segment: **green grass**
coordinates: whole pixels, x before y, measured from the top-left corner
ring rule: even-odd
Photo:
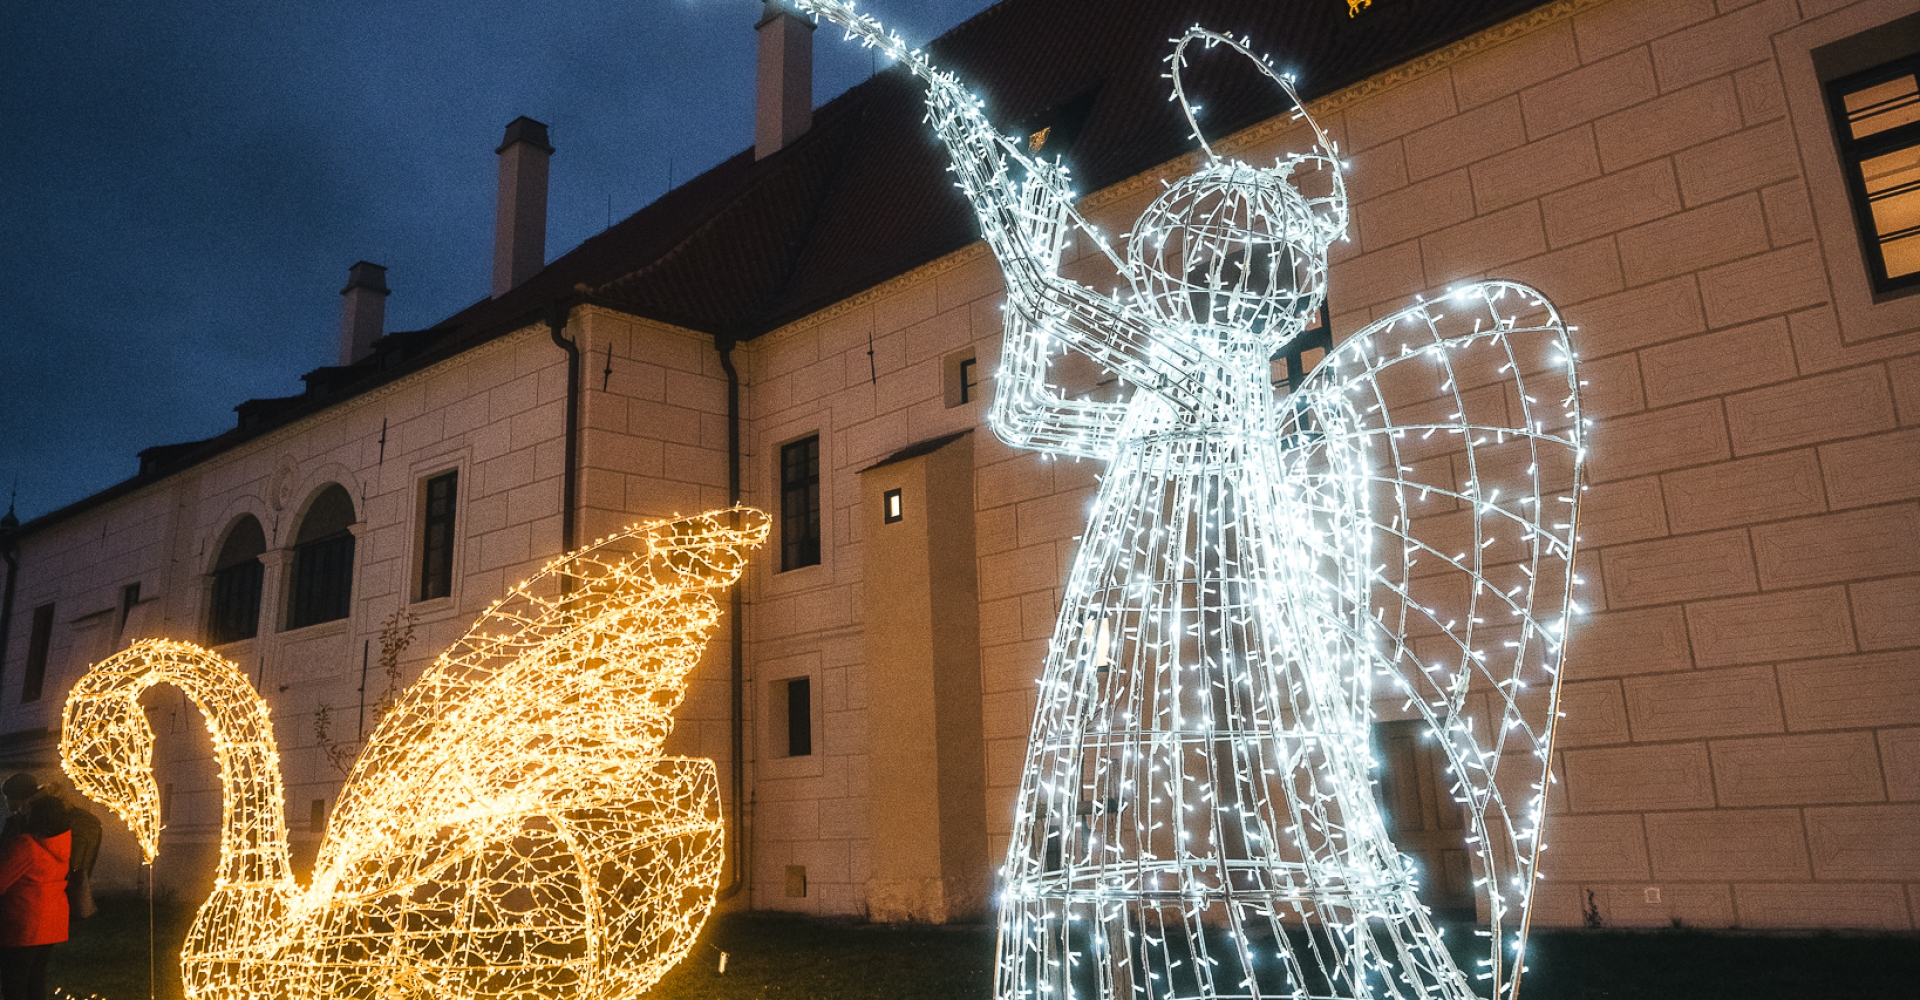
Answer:
[[[1912,1000],[1920,995],[1920,936],[1742,934],[1677,931],[1545,931],[1536,933],[1522,995],[1527,1000],[1839,1000]],[[693,952],[650,995],[664,1000],[985,1000],[991,993],[993,934],[990,927],[893,927],[755,913],[715,917]],[[108,899],[100,915],[82,924],[73,941],[56,948],[50,982],[78,997],[135,1000],[148,996],[148,913],[144,901]],[[181,998],[176,957],[193,907],[162,903],[154,910],[161,1000]],[[729,955],[726,974],[717,971],[721,951]]]

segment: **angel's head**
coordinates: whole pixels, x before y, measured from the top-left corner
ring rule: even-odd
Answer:
[[[1294,155],[1267,168],[1217,156],[1194,122],[1194,134],[1209,157],[1205,167],[1170,184],[1136,221],[1128,240],[1127,265],[1132,286],[1157,319],[1201,328],[1216,339],[1272,353],[1301,331],[1324,298],[1329,244],[1344,235],[1346,220],[1344,185],[1329,141],[1302,111],[1320,147],[1311,153]],[[1233,40],[1195,27],[1177,45],[1172,59],[1175,93],[1192,124],[1196,110],[1188,103],[1180,75],[1189,43],[1223,44],[1247,56],[1298,105],[1298,99],[1288,81]]]

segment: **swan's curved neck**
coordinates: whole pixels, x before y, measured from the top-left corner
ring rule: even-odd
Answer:
[[[236,667],[223,659],[211,655],[188,662],[157,662],[146,675],[140,689],[164,682],[179,687],[202,712],[214,745],[223,791],[221,847],[215,885],[228,888],[292,883],[285,813],[285,800],[277,747],[267,706]]]

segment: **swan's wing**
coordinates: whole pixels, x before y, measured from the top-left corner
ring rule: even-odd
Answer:
[[[1402,311],[1367,327],[1332,351],[1299,391],[1282,402],[1291,474],[1309,505],[1365,509],[1359,530],[1370,533],[1367,600],[1350,600],[1336,612],[1348,621],[1355,660],[1374,667],[1374,693],[1383,709],[1424,720],[1445,749],[1453,794],[1464,810],[1479,916],[1492,926],[1490,957],[1466,972],[1494,980],[1498,997],[1517,986],[1538,853],[1571,589],[1583,427],[1567,329],[1544,296],[1519,284],[1487,281]]]

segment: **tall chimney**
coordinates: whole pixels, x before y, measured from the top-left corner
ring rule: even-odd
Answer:
[[[384,334],[384,302],[390,292],[384,280],[386,267],[361,260],[350,267],[348,285],[340,292],[344,298],[339,343],[339,365],[348,365],[369,356],[373,343]]]
[[[810,128],[812,113],[812,35],[816,25],[787,8],[780,0],[765,0],[764,15],[757,25],[759,51],[758,55],[755,159],[764,158],[787,146]]]
[[[495,152],[499,155],[499,178],[492,296],[499,297],[544,268],[549,160],[555,149],[549,144],[547,125],[521,115],[506,126],[504,141]]]

